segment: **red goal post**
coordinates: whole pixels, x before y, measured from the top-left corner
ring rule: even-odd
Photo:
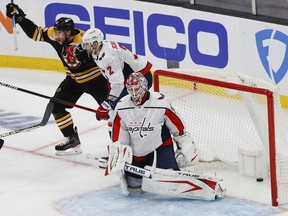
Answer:
[[[184,118],[189,123],[194,121],[203,108],[202,107],[194,117],[190,117],[190,113],[194,113],[192,103],[199,100],[198,96],[201,94],[216,97],[218,101],[220,97],[229,100],[233,101],[243,100],[246,104],[245,97],[247,96],[253,100],[256,98],[256,105],[245,105],[249,111],[253,122],[251,128],[254,124],[261,140],[265,139],[265,135],[261,139],[261,130],[266,133],[268,145],[267,155],[269,162],[271,189],[272,206],[277,206],[279,201],[284,203],[288,201],[288,187],[279,199],[279,184],[283,184],[287,186],[286,177],[280,180],[280,174],[286,166],[278,165],[283,162],[282,156],[278,156],[280,149],[277,145],[277,141],[275,131],[275,110],[282,109],[279,99],[279,93],[277,87],[269,82],[245,75],[241,75],[232,73],[224,72],[197,70],[186,71],[178,69],[179,70],[156,70],[154,73],[154,90],[162,93],[169,98],[176,109]],[[265,107],[266,117],[264,117],[268,130],[259,128],[263,123],[259,122],[256,112],[252,110],[257,106]],[[230,97],[229,92],[235,95],[239,92],[244,93],[243,99]],[[188,128],[193,137],[197,137],[197,130]],[[206,136],[202,134],[203,128],[198,135],[199,139],[205,140]],[[258,99],[265,97],[264,102],[259,102]],[[234,140],[228,143],[228,149],[233,142],[234,145]],[[207,107],[214,107],[213,102],[212,105],[206,104]],[[198,125],[206,124],[199,120]],[[287,146],[285,137],[283,145]],[[228,89],[228,94],[224,92],[224,96],[222,96],[223,90],[227,92]],[[210,158],[220,158],[217,155]],[[253,97],[246,95],[248,92]],[[174,94],[179,90],[181,93]],[[216,119],[217,125],[220,120]],[[232,153],[237,154],[234,149]],[[184,98],[181,103],[180,98]],[[234,124],[238,124],[236,119]],[[209,162],[209,158],[204,160]],[[211,117],[206,118],[210,121]],[[204,110],[202,112],[210,113]],[[281,113],[277,113],[276,115],[281,115]],[[244,127],[250,127],[245,124]],[[214,140],[219,139],[216,136]],[[200,152],[200,161],[201,159],[201,150]],[[205,97],[202,101],[207,100]],[[207,126],[211,124],[207,122]],[[232,135],[231,139],[235,138]],[[226,108],[219,108],[221,110]],[[223,141],[220,142],[222,146]],[[210,114],[212,116],[216,114]],[[226,125],[224,121],[223,125]],[[196,143],[202,146],[202,144]]]

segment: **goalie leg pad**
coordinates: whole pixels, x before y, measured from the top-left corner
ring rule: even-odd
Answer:
[[[225,190],[223,190],[219,183],[220,180],[216,178],[205,178],[205,176],[200,175],[187,172],[167,170],[156,168],[153,173],[151,178],[143,178],[142,186],[142,190],[146,192],[171,196],[193,199],[210,200],[215,200],[216,198],[223,197],[225,193]]]

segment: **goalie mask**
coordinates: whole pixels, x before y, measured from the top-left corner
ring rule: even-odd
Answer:
[[[90,49],[94,50],[96,50],[92,48],[94,42],[98,42],[98,46],[97,49],[103,44],[104,36],[101,30],[97,28],[93,28],[88,30],[87,30],[82,37],[82,41],[81,45],[83,49],[89,51]]]
[[[126,87],[128,92],[131,96],[131,98],[135,105],[137,105],[141,104],[143,98],[148,89],[148,82],[146,78],[139,72],[134,72],[129,76],[127,80]]]

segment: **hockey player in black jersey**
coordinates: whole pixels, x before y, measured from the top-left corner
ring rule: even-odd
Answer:
[[[26,15],[18,5],[12,3],[6,4],[6,15],[11,18],[15,15],[15,20],[20,26],[29,38],[35,41],[46,42],[52,45],[60,58],[66,71],[66,77],[60,84],[56,90],[54,97],[63,100],[76,103],[83,93],[89,93],[97,102],[99,106],[108,96],[108,82],[102,75],[101,71],[92,58],[85,58],[85,62],[79,60],[86,53],[81,51],[81,42],[84,31],[74,27],[74,23],[72,19],[65,17],[61,17],[56,21],[54,26],[48,27],[42,27],[35,24],[30,20],[26,18]],[[65,141],[55,146],[56,154],[60,156],[65,155],[78,154],[82,153],[80,146],[80,141],[76,127],[74,127],[73,119],[67,109],[73,107],[61,104],[55,104],[52,113],[59,128],[66,139]]]

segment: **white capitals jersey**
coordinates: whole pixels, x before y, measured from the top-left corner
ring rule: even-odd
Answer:
[[[152,152],[160,146],[172,144],[171,134],[174,136],[180,136],[187,132],[182,120],[163,95],[157,92],[151,92],[148,99],[142,106],[136,106],[131,99],[130,95],[123,97],[118,103],[116,107],[116,115],[114,119],[112,133],[112,142],[119,141],[123,144],[130,145],[132,146],[134,156],[139,157],[144,156]]]
[[[102,70],[104,74],[103,74],[107,79],[109,81],[111,90],[109,94],[118,98],[124,87],[124,82],[125,78],[123,72],[124,67],[124,63],[128,64],[132,68],[133,72],[142,72],[144,76],[146,71],[147,73],[152,66],[146,59],[135,54],[134,54],[128,49],[121,45],[120,46],[117,42],[105,40],[104,39],[103,44],[98,56],[93,52],[92,56],[94,60],[97,64]],[[126,74],[127,78],[130,74]]]

